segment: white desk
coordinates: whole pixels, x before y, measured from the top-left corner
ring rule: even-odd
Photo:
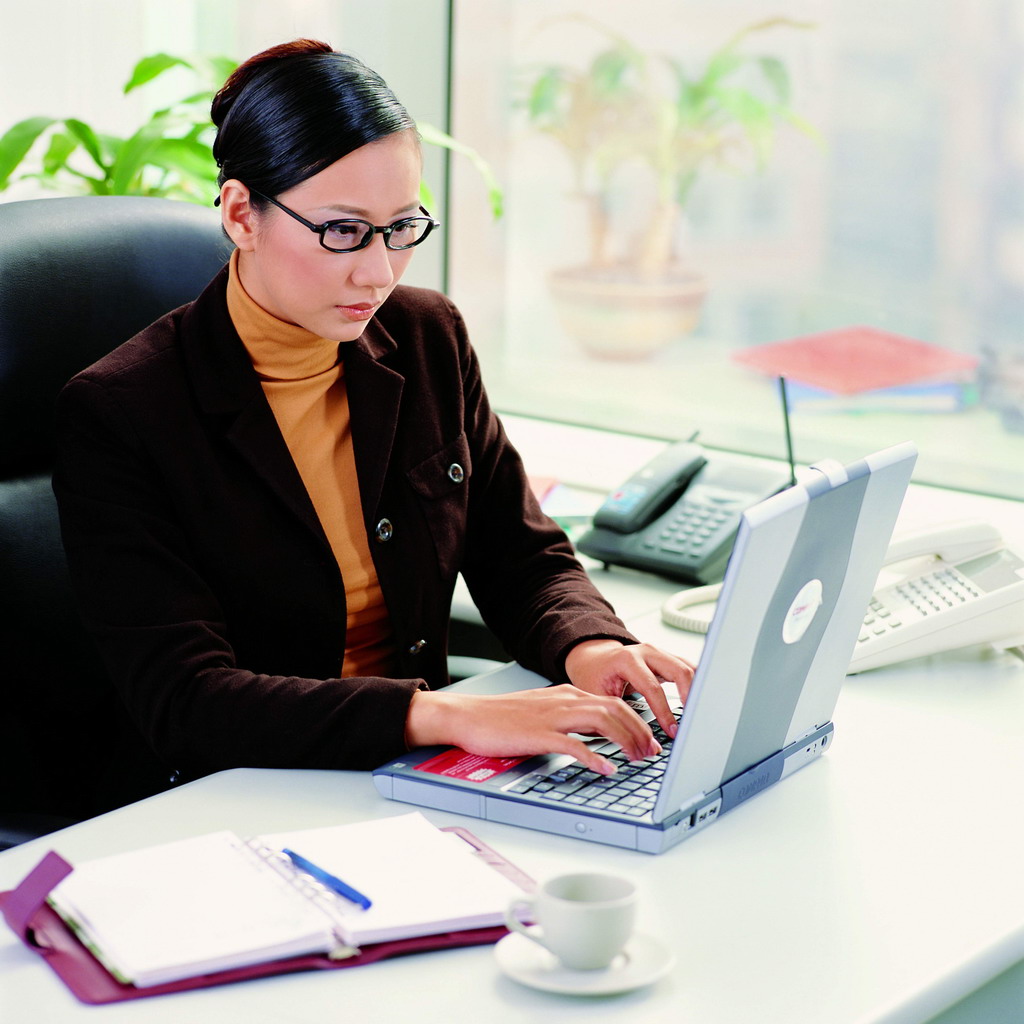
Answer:
[[[654,857],[429,811],[436,824],[462,822],[538,879],[583,865],[627,873],[639,882],[642,898],[640,927],[672,943],[680,959],[674,972],[651,988],[618,997],[579,1000],[527,990],[499,974],[489,947],[431,953],[349,970],[307,973],[96,1009],[77,1004],[47,967],[5,931],[0,934],[0,1019],[15,1020],[14,1007],[32,1008],[29,1019],[54,1024],[79,1020],[288,1024],[342,1019],[373,1022],[470,1020],[491,1023],[573,1020],[735,1024],[814,1020],[839,1024],[923,1021],[1024,959],[1021,803],[1024,796],[1024,664],[1006,656],[980,660],[974,651],[850,679],[836,712],[836,744],[825,757],[662,856]],[[216,775],[0,854],[0,888],[14,885],[49,848],[75,861],[228,826],[243,835],[396,814],[407,808],[378,799],[366,774],[236,769]],[[980,994],[956,1021],[1010,1021],[1024,1018],[1021,969]],[[977,1009],[1002,999],[997,1016]]]
[[[634,876],[642,895],[640,928],[673,944],[679,960],[672,974],[648,989],[617,997],[577,999],[531,991],[500,975],[488,947],[431,953],[354,969],[295,975],[93,1009],[77,1003],[45,965],[0,927],[0,1019],[47,1022],[106,1021],[238,1024],[316,1024],[345,1018],[362,1024],[467,1020],[490,1024],[576,1021],[717,1024],[922,1022],[969,996],[941,1018],[942,1024],[1024,1021],[1024,662],[972,649],[853,677],[846,684],[835,715],[835,744],[823,758],[659,858],[430,811],[436,824],[464,823],[538,879],[585,865]],[[377,797],[368,776],[359,773],[240,770],[225,772],[0,854],[0,889],[14,885],[52,847],[73,861],[226,827],[244,835],[392,815],[408,809]],[[676,634],[658,636],[653,614],[671,585],[652,580],[647,590],[634,574],[608,576],[608,591],[623,583],[623,609],[639,634],[687,652],[693,641]],[[936,506],[926,488],[908,503],[911,524],[979,512],[975,499]],[[1018,548],[1024,546],[1019,504],[999,503],[986,510]]]

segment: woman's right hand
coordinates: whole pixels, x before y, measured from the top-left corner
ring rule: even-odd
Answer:
[[[571,733],[602,736],[619,745],[630,760],[640,760],[658,753],[662,749],[643,720],[620,698],[587,693],[569,684],[496,695],[477,695],[423,691],[414,694],[406,720],[406,739],[409,746],[454,745],[468,752],[486,756],[504,757],[554,753],[566,753],[602,775],[614,774],[615,766]]]

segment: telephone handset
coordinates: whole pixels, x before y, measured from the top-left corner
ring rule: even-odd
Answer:
[[[633,533],[664,512],[666,508],[687,486],[699,470],[706,466],[707,460],[701,447],[693,442],[680,442],[671,446],[648,463],[628,480],[608,495],[594,517],[594,526],[609,529],[621,534]]]
[[[896,536],[891,542],[856,645],[849,670],[850,674],[912,658],[986,642],[1005,650],[1024,645],[1024,559],[1004,546],[999,530],[984,521],[971,520],[946,524]],[[700,587],[674,595],[665,602],[661,615],[667,624],[697,632],[706,632],[710,616],[684,610],[690,606],[707,605],[716,599],[721,587]]]
[[[792,483],[789,470],[722,453],[707,454],[702,447],[689,441],[674,443],[607,496],[594,518],[593,525],[576,543],[580,551],[600,561],[642,569],[686,582],[705,583],[722,577],[743,510]]]

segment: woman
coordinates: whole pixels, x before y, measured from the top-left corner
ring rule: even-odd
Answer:
[[[483,755],[567,752],[607,775],[613,768],[571,733],[606,734],[636,759],[659,749],[649,730],[620,698],[626,685],[647,695],[664,728],[675,729],[659,680],[674,680],[685,698],[691,666],[634,639],[589,582],[564,536],[538,509],[517,456],[490,409],[459,313],[442,295],[397,285],[414,251],[436,225],[418,203],[421,156],[414,122],[375,72],[324,44],[302,39],[258,54],[235,71],[213,101],[223,227],[236,247],[229,263],[195,302],[164,317],[68,383],[59,402],[60,453],[55,478],[65,544],[80,603],[113,678],[145,736],[169,765],[191,775],[239,765],[369,769],[413,746],[449,742]],[[486,622],[518,661],[565,685],[494,698],[434,692],[446,683],[447,624],[454,581],[461,570]]]

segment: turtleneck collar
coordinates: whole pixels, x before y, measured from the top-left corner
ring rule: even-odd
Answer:
[[[265,310],[250,297],[243,287],[238,270],[239,251],[235,249],[230,257],[227,302],[229,314],[260,378],[266,381],[296,381],[311,378],[335,367],[339,362],[339,343],[320,337],[298,325],[286,323]]]

